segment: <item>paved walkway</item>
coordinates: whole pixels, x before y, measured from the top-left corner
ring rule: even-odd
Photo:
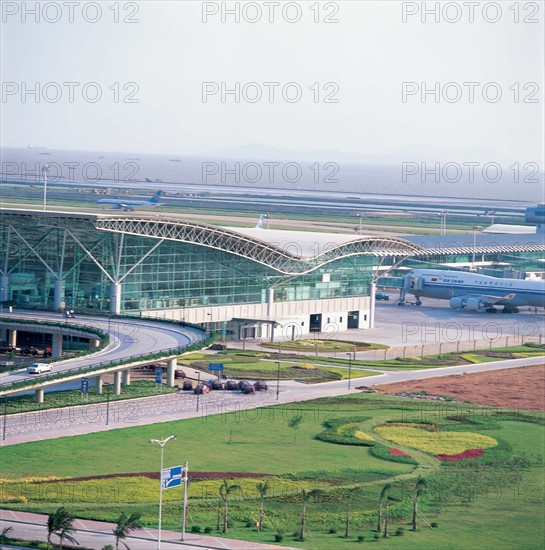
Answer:
[[[162,530],[161,543],[161,550],[185,549],[194,550],[208,549],[213,550],[269,550],[276,549],[293,550],[289,547],[251,542],[197,534],[187,533],[184,542],[181,541],[181,532]],[[47,515],[5,510],[0,510],[0,531],[10,525],[13,529],[8,536],[19,539],[47,541],[47,532],[46,527]],[[76,530],[73,536],[83,547],[99,549],[108,544],[115,546],[115,538],[112,533],[115,524],[111,523],[89,520],[77,519],[74,523]],[[145,528],[133,532],[124,542],[133,550],[152,550],[157,547],[157,529]],[[53,536],[52,541],[58,543],[58,537]]]

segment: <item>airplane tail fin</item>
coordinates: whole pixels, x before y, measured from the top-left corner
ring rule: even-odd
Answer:
[[[158,203],[160,198],[163,193],[163,191],[159,190],[161,191],[157,191],[150,200],[151,203]]]
[[[263,227],[263,223],[264,215],[262,214],[260,215],[255,227],[259,229],[262,229]]]

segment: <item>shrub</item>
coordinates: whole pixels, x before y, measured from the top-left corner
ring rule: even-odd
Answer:
[[[255,526],[255,523],[251,521],[246,521],[245,526],[245,527],[250,528]]]
[[[277,531],[277,532],[274,536],[275,543],[276,542],[282,542],[284,538],[284,532],[282,531]]]
[[[364,542],[365,538],[363,535],[359,535],[357,538],[357,542],[361,543]]]
[[[328,531],[329,534],[335,534],[337,533],[337,529],[335,528],[330,528]]]
[[[364,432],[360,432],[360,438],[354,435],[347,430],[343,432],[343,426],[347,426],[351,424],[357,424],[371,418],[369,417],[345,417],[347,418],[329,420],[322,423],[326,429],[315,436],[316,439],[323,441],[337,444],[350,445],[369,446],[371,447],[375,444],[371,437],[363,438],[361,436]]]
[[[399,527],[395,532],[395,536],[403,536],[404,534],[404,529],[403,527]]]
[[[206,528],[205,526],[204,533],[208,534],[212,532],[212,528],[208,526]]]
[[[430,524],[431,528],[438,528],[438,524],[437,522],[433,522]]]
[[[378,542],[380,541],[381,537],[381,533],[375,533],[374,536],[375,541]]]
[[[201,527],[197,525],[193,525],[192,527],[191,525],[191,533],[201,533]]]

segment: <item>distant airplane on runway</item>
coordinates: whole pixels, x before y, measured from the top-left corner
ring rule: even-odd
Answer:
[[[136,208],[145,208],[158,206],[160,197],[164,191],[158,191],[147,201],[140,200],[112,199],[101,199],[97,201],[97,204],[106,204],[111,205],[113,209],[122,209],[126,211],[132,211]]]
[[[263,221],[265,217],[265,215],[261,214],[256,224],[255,228],[262,229],[263,227]]]
[[[498,311],[495,306],[503,306],[502,313],[518,313],[518,306],[545,307],[545,281],[535,281],[505,278],[497,278],[474,273],[452,271],[416,269],[408,273],[404,278],[404,285],[399,305],[404,305],[406,292],[416,297],[416,306],[422,305],[421,298],[425,297],[449,300],[450,307],[471,310],[478,310],[494,313]]]

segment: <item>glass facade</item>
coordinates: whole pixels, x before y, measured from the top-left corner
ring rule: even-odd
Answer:
[[[368,296],[375,258],[370,255],[353,256],[336,260],[303,275],[294,276],[282,274],[269,267],[243,257],[203,246],[167,240],[160,243],[159,239],[96,230],[92,222],[84,219],[74,220],[69,228],[29,225],[28,218],[12,217],[9,224],[0,223],[1,255],[9,281],[5,298],[19,307],[40,308],[55,308],[55,280],[62,280],[62,302],[68,309],[109,311],[110,295],[112,282],[121,283],[121,312],[267,302],[267,289],[275,288],[274,301],[286,301]]]

